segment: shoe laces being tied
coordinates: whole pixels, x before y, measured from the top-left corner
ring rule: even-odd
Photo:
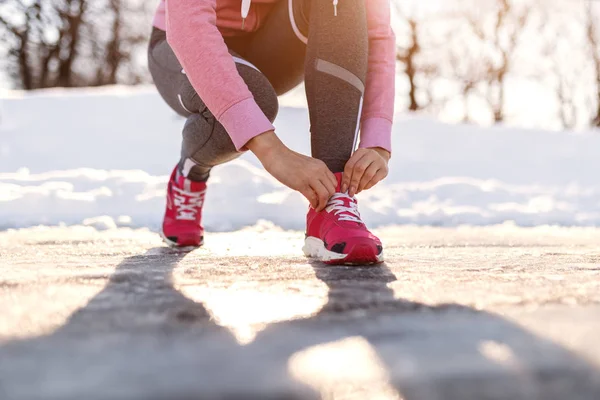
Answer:
[[[205,191],[196,192],[192,192],[181,189],[174,186],[173,188],[174,192],[174,205],[177,211],[176,220],[196,220],[197,215],[204,203]]]
[[[333,212],[335,216],[337,216],[339,221],[349,221],[356,222],[360,224],[364,224],[359,214],[357,203],[354,197],[350,197],[347,193],[335,193],[331,198],[326,206],[325,211],[329,213]]]

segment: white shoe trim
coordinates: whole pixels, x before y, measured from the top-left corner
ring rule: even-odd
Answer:
[[[186,158],[182,169],[182,173],[186,178],[190,173],[192,168],[198,165],[195,161],[189,158]]]
[[[324,243],[322,240],[315,237],[309,237],[311,236],[305,238],[305,243],[302,249],[306,257],[310,257],[319,259],[321,261],[326,262],[334,260],[343,260],[349,255],[345,254],[342,254],[331,251],[326,248]],[[377,262],[379,263],[384,261],[384,255],[383,250],[377,257]]]
[[[162,230],[159,233],[160,236],[163,241],[164,242],[170,247],[178,247],[177,243],[167,238]]]
[[[320,260],[325,262],[335,260],[341,260],[346,258],[348,254],[342,254],[327,250],[323,241],[315,237],[307,237],[304,244],[303,249],[304,254],[308,257],[318,258]]]

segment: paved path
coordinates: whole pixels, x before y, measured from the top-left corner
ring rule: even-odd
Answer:
[[[41,228],[0,233],[0,399],[137,399],[286,398],[444,400],[487,399],[600,399],[600,230],[543,228],[519,229],[512,227],[446,229],[409,227],[379,231],[386,244],[387,264],[376,268],[328,268],[300,256],[302,233],[278,231],[266,225],[245,231],[209,235],[206,248],[188,254],[164,248],[152,232],[121,229],[100,233],[88,228]]]

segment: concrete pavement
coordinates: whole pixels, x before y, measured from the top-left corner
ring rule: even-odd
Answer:
[[[508,225],[486,228],[392,228],[379,231],[386,245],[387,262],[384,266],[367,268],[331,268],[305,259],[301,254],[302,233],[281,231],[266,224],[243,231],[208,235],[206,248],[189,253],[166,249],[151,231],[122,229],[98,232],[90,228],[38,228],[0,233],[0,399],[112,399],[303,398],[348,399],[600,399],[600,229],[537,228],[523,229]]]

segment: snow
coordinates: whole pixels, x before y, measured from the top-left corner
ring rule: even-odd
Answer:
[[[183,119],[173,114],[152,88],[111,87],[98,89],[40,91],[35,93],[7,92],[0,94],[0,229],[19,228],[40,225],[83,225],[103,230],[121,227],[156,229],[160,223],[164,205],[165,183],[178,156]],[[510,220],[521,226],[559,225],[564,226],[600,226],[600,159],[597,155],[600,139],[597,132],[551,132],[500,127],[482,128],[466,125],[447,125],[427,118],[398,115],[394,128],[391,173],[385,183],[359,196],[362,215],[369,224],[378,227],[399,224],[447,226],[500,224]],[[242,158],[214,170],[207,195],[205,223],[209,230],[234,230],[266,221],[286,229],[303,229],[307,201],[274,180],[250,153]],[[307,109],[298,106],[297,98],[285,98],[276,125],[279,134],[292,149],[309,153]]]

